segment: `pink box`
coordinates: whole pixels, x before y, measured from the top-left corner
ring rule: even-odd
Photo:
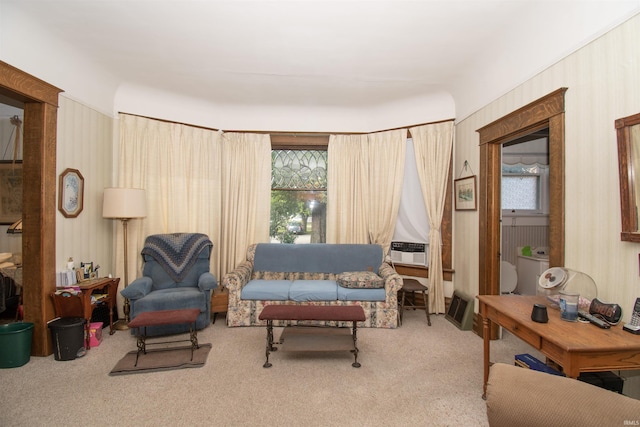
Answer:
[[[102,332],[103,322],[94,322],[90,323],[89,334],[90,332],[90,337],[89,341],[90,347],[95,347],[99,346],[102,340]]]

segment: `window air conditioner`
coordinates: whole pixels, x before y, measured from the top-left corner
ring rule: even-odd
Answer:
[[[425,243],[403,242],[391,242],[391,260],[395,263],[414,265],[427,266],[428,264],[428,249],[429,245]]]

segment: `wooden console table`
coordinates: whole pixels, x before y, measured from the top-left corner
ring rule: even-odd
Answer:
[[[506,295],[479,295],[480,313],[483,319],[484,355],[484,376],[483,397],[485,396],[489,373],[490,357],[490,322],[494,322],[529,344],[550,359],[562,366],[565,374],[570,377],[577,378],[581,372],[589,372],[626,369],[631,370],[640,369],[640,336],[624,332],[621,325],[613,326],[609,329],[602,329],[589,323],[577,322],[569,322],[561,320],[559,310],[548,308],[549,323],[537,323],[530,320],[533,303],[544,303],[548,306],[544,297],[540,296]]]
[[[113,309],[116,303],[117,293],[120,278],[98,278],[79,283],[73,286],[79,286],[80,292],[76,295],[72,295],[66,296],[54,293],[51,294],[55,310],[57,316],[62,317],[83,317],[86,321],[86,349],[90,348],[90,339],[89,330],[90,322],[93,310],[98,302],[92,302],[91,297],[94,291],[101,291],[108,295],[99,302],[107,303],[109,310],[110,334],[114,334],[113,323]]]

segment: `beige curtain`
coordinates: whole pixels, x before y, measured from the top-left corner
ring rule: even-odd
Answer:
[[[453,141],[453,121],[410,128],[415,151],[417,168],[430,225],[429,242],[429,271],[430,313],[445,313],[443,277],[442,268],[442,250],[441,225],[444,209]]]
[[[327,230],[326,243],[368,243],[368,229],[366,223],[365,203],[366,189],[365,181],[368,174],[368,166],[362,147],[366,145],[367,135],[330,135],[328,150],[327,192],[327,210],[326,214]]]
[[[391,241],[399,207],[403,177],[407,134],[406,129],[397,130],[366,135],[331,135],[328,148],[329,168],[328,173],[327,242],[336,243],[379,243],[387,251]]]
[[[270,136],[261,134],[225,133],[223,137],[223,163],[222,192],[221,241],[224,246],[221,261],[221,272],[225,274],[246,258],[247,247],[252,243],[269,242],[270,199],[271,189],[271,149]]]
[[[368,216],[367,220],[369,237],[369,242],[380,244],[384,250],[384,254],[388,253],[397,218],[402,190],[407,134],[406,128],[392,131],[381,132],[368,135],[368,142],[367,146],[368,152],[369,172],[367,181],[368,193],[366,200],[368,204],[367,212]]]
[[[128,250],[129,282],[141,275],[142,261],[140,254],[144,240],[149,234],[180,232],[198,232],[207,234],[214,243],[211,271],[218,277],[220,270],[219,254],[220,250],[221,184],[221,146],[220,135],[213,131],[179,124],[120,114],[119,170],[118,187],[145,188],[147,201],[147,218],[129,221],[128,232]],[[116,236],[116,273],[120,278],[124,269],[122,251],[122,227],[118,226]]]

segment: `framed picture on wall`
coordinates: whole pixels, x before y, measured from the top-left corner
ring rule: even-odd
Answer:
[[[67,218],[74,218],[78,216],[83,209],[84,178],[80,172],[76,169],[66,168],[59,177],[58,200],[58,210]]]
[[[22,161],[0,161],[0,224],[6,225],[11,224],[22,218],[22,207],[23,177],[22,175],[23,167]]]
[[[477,206],[476,175],[471,176],[454,180],[455,198],[455,210],[477,210]]]

